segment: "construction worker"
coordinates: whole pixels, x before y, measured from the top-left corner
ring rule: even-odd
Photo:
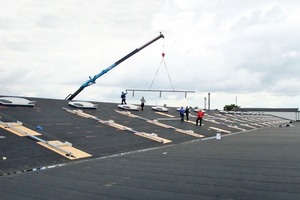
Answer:
[[[121,104],[124,104],[122,103],[127,104],[126,101],[126,97],[127,91],[126,93],[122,91],[121,98],[122,99]]]
[[[197,115],[196,124],[197,126],[198,124],[199,119],[200,121],[200,126],[202,126],[202,119],[204,115],[204,112],[201,110],[199,110]]]
[[[141,101],[141,110],[143,111],[145,104],[146,101],[144,97],[142,97],[140,101]]]
[[[186,118],[187,122],[189,119],[189,112],[190,114],[189,107],[187,105],[185,109]]]
[[[185,111],[183,107],[181,107],[179,111],[181,120],[183,123],[184,119],[184,115]]]

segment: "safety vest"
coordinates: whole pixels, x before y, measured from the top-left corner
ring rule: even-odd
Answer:
[[[198,117],[201,118],[204,116],[204,112],[200,111],[198,113]]]

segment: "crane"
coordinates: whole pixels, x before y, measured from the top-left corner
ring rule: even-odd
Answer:
[[[72,100],[85,88],[93,84],[95,84],[97,79],[108,72],[109,71],[114,68],[121,63],[132,56],[137,53],[141,50],[148,46],[156,41],[161,38],[164,38],[164,35],[160,32],[159,36],[158,36],[152,40],[142,46],[138,48],[137,48],[131,52],[114,63],[107,68],[103,70],[99,73],[97,74],[93,77],[89,77],[89,79],[80,86],[79,89],[72,94],[70,94],[64,99],[68,100]]]

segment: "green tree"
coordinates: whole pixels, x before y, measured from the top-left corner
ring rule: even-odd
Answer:
[[[240,106],[233,104],[229,104],[231,105],[225,105],[223,109],[226,111],[238,110],[240,107]]]

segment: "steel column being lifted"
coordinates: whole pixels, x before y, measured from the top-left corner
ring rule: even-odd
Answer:
[[[159,92],[159,97],[161,97],[162,92],[168,92],[177,93],[175,92],[180,93],[185,93],[185,98],[187,97],[187,93],[195,93],[195,91],[181,90],[169,90],[153,89],[148,89],[150,90],[144,89],[126,89],[126,92],[131,91],[133,92],[132,95],[134,98],[134,93],[135,91],[146,92]]]
[[[165,53],[163,51],[162,55],[162,59],[160,63],[160,65],[157,70],[153,80],[151,84],[149,89],[126,89],[126,92],[131,91],[132,91],[132,95],[134,98],[134,93],[135,91],[146,92],[159,92],[159,97],[161,97],[162,93],[162,92],[181,93],[185,93],[185,98],[187,97],[187,93],[195,93],[195,91],[185,90],[175,90],[172,83],[171,78],[168,71],[164,58],[165,57]],[[172,87],[172,90],[158,89],[151,89],[155,79],[156,75],[157,75],[162,64],[164,64],[166,70],[168,74],[169,79]]]
[[[99,73],[93,77],[89,77],[89,80],[88,80],[80,86],[80,87],[75,93],[71,94],[69,94],[66,98],[66,100],[73,100],[84,88],[96,83],[96,79],[97,79],[115,67],[119,64],[135,54],[149,45],[161,38],[164,38],[164,36],[160,31],[160,35],[155,38],[142,46],[141,47],[134,50],[130,53],[125,56],[110,66]]]

